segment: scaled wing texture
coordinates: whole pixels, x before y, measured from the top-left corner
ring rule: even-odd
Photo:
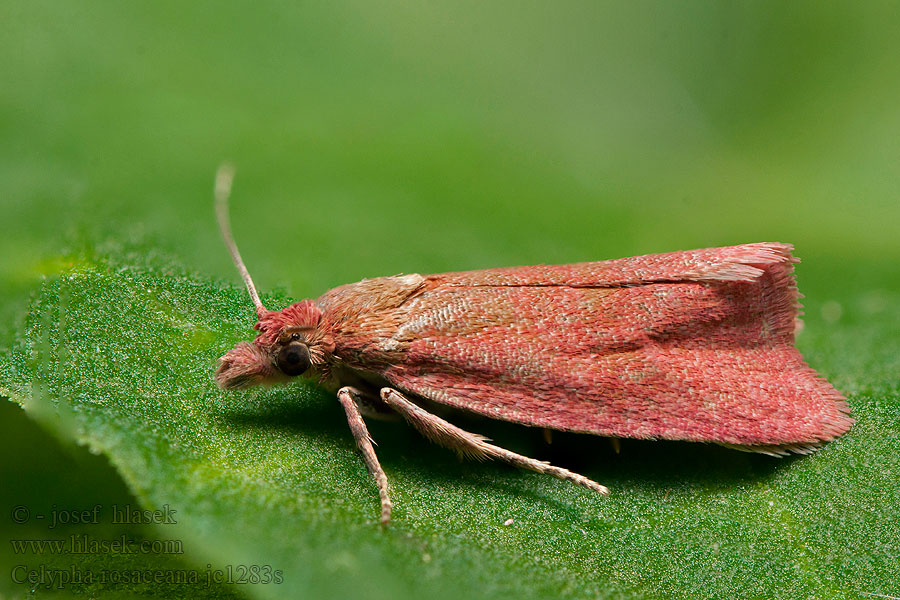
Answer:
[[[366,280],[330,291],[317,301],[334,330],[335,357],[350,369],[373,373],[404,392],[494,418],[532,426],[618,437],[712,441],[764,451],[805,450],[841,435],[853,423],[841,394],[807,365],[793,344],[799,306],[790,244],[762,243],[558,266],[533,266],[420,276],[410,275]]]

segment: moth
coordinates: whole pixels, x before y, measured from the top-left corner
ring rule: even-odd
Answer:
[[[573,482],[604,495],[608,488],[577,473],[506,450],[433,414],[426,407],[436,404],[522,425],[620,438],[702,441],[773,455],[809,452],[846,432],[853,422],[844,397],[805,363],[793,342],[799,306],[790,244],[759,243],[555,266],[542,265],[426,275],[413,274],[365,279],[274,311],[264,307],[232,237],[226,208],[234,171],[225,166],[217,173],[216,204],[221,232],[256,309],[256,340],[241,342],[219,359],[215,378],[220,388],[229,389],[309,377],[335,392],[380,496],[382,523],[389,522],[392,508],[387,478],[377,458],[363,417],[399,414],[428,439],[473,459],[494,459]]]

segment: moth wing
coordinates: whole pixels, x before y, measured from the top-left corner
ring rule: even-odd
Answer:
[[[845,401],[834,388],[807,366],[792,342],[798,304],[789,245],[755,244],[741,246],[555,267],[527,267],[431,276],[397,309],[402,312],[388,339],[373,340],[358,352],[374,351],[364,362],[385,364],[379,373],[398,389],[444,404],[502,420],[560,430],[623,437],[711,441],[766,450],[803,449],[841,435],[852,424]]]
[[[701,249],[600,261],[559,265],[542,265],[481,270],[430,276],[448,285],[477,286],[517,286],[522,285],[588,287],[620,287],[658,282],[717,281],[751,281],[760,276],[765,265],[798,262],[791,254],[793,248],[790,244],[774,243],[755,243],[728,247]]]

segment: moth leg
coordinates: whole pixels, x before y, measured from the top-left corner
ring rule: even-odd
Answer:
[[[572,471],[551,465],[546,462],[526,457],[491,444],[482,436],[465,431],[430,413],[408,400],[398,391],[391,388],[382,388],[380,398],[398,412],[423,435],[438,444],[456,451],[460,455],[482,460],[490,458],[499,460],[515,466],[551,475],[575,483],[604,495],[608,494],[608,488]]]
[[[389,495],[387,478],[378,460],[374,450],[373,443],[361,414],[355,398],[363,397],[365,395],[359,390],[350,386],[339,389],[337,396],[345,411],[349,425],[364,459],[367,469],[374,479],[378,488],[381,506],[381,523],[385,524],[390,521],[392,505]]]

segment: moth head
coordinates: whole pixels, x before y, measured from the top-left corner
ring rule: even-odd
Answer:
[[[319,374],[324,368],[327,357],[333,349],[332,339],[322,318],[322,312],[312,301],[306,300],[291,305],[279,311],[261,310],[255,328],[259,332],[253,342],[241,342],[219,359],[216,380],[221,389],[231,389],[260,384],[271,384],[284,382],[298,376]]]
[[[256,309],[258,321],[254,328],[259,332],[253,342],[241,342],[219,359],[215,378],[220,388],[229,389],[284,382],[301,375],[321,372],[327,357],[333,349],[333,343],[322,318],[322,312],[315,303],[309,300],[298,302],[278,311],[270,311],[262,304],[249,273],[245,267],[232,236],[228,216],[227,204],[234,172],[233,168],[227,164],[220,167],[216,176],[216,209],[221,232],[234,262],[243,280]]]

